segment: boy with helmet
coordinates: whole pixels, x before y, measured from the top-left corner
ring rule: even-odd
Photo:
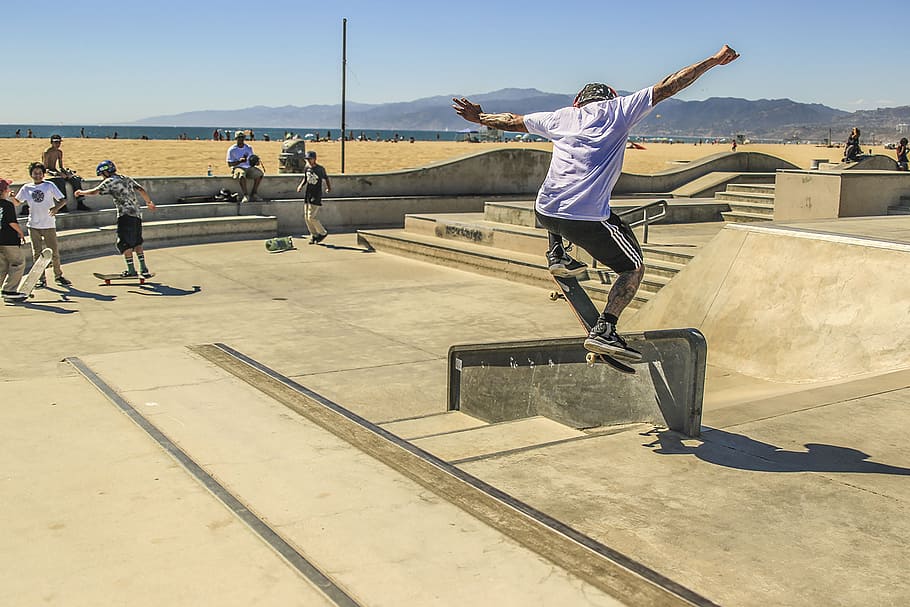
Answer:
[[[525,116],[510,113],[488,114],[466,98],[454,99],[453,109],[466,120],[501,130],[523,132],[543,136],[553,142],[553,152],[548,173],[538,193],[535,208],[538,221],[550,234],[550,246],[547,256],[551,274],[563,276],[584,272],[584,265],[569,257],[562,242],[563,237],[583,248],[618,274],[603,311],[584,344],[589,351],[636,360],[641,360],[641,354],[630,348],[615,329],[620,314],[635,296],[644,274],[641,248],[629,226],[610,209],[610,199],[613,187],[620,176],[625,146],[630,130],[648,114],[657,103],[676,94],[713,67],[730,63],[740,56],[726,45],[714,55],[672,74],[659,83],[628,95],[618,97],[612,88],[600,83],[587,84],[576,97],[572,106],[549,112],[532,113]]]
[[[56,185],[44,179],[46,170],[41,162],[33,162],[27,167],[33,182],[24,185],[18,190],[16,198],[22,203],[29,205],[30,209],[27,225],[35,261],[39,258],[44,248],[49,248],[53,251],[52,264],[56,283],[62,286],[68,286],[72,284],[62,273],[56,233],[56,214],[66,203],[65,197]],[[47,285],[43,273],[36,287],[43,288]]]
[[[134,277],[140,274],[146,278],[151,276],[144,257],[142,230],[142,220],[137,193],[144,199],[149,209],[153,211],[157,208],[144,188],[131,178],[117,173],[116,165],[110,160],[104,160],[96,167],[96,174],[105,178],[98,186],[89,190],[76,191],[75,196],[89,196],[101,194],[109,195],[113,198],[117,213],[117,248],[124,256],[127,269],[121,273],[121,277]],[[135,269],[133,257],[134,251],[139,262],[139,273]]]

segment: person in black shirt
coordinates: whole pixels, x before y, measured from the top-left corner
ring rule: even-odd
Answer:
[[[17,221],[14,203],[11,199],[10,186],[12,182],[4,179],[0,179],[0,286],[3,300],[10,303],[24,301],[28,297],[18,291],[18,286],[24,271],[25,261],[21,246],[25,243],[25,236]]]

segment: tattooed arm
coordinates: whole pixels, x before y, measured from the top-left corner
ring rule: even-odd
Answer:
[[[455,103],[452,107],[455,109],[456,113],[468,121],[493,128],[507,131],[528,132],[524,122],[524,116],[510,113],[492,114],[483,113],[480,105],[471,102],[465,98],[452,98]]]
[[[668,76],[663,81],[653,86],[652,101],[652,106],[674,95],[691,84],[707,71],[713,67],[730,63],[740,56],[726,44],[718,53],[700,62],[684,68],[673,74]]]

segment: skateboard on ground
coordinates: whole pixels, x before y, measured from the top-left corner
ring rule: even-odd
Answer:
[[[111,285],[113,281],[131,281],[138,280],[140,285],[145,284],[147,279],[155,276],[155,273],[150,273],[148,277],[144,277],[140,274],[135,276],[124,276],[120,274],[111,274],[93,273],[94,276],[99,279],[104,281],[105,285]]]
[[[281,252],[293,249],[295,248],[293,242],[292,237],[288,236],[286,237],[272,238],[265,241],[265,247],[270,252]]]
[[[44,275],[47,268],[51,263],[53,255],[53,251],[49,248],[45,248],[34,262],[31,269],[25,276],[18,287],[18,291],[26,296],[33,297],[33,293],[39,281]]]
[[[572,277],[564,277],[552,276],[560,289],[559,293],[555,291],[550,294],[550,300],[566,299],[585,331],[589,332],[596,323],[600,314],[576,278]],[[610,355],[592,352],[587,352],[586,359],[587,364],[593,364],[599,361],[609,365],[618,371],[634,375],[637,371],[632,367],[621,362]]]

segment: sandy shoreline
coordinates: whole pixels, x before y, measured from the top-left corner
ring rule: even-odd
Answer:
[[[231,142],[150,140],[65,139],[62,146],[68,166],[75,169],[85,178],[94,177],[96,164],[105,159],[113,159],[122,173],[132,176],[204,176],[210,163],[216,175],[228,175],[225,157]],[[486,150],[512,147],[551,150],[550,143],[525,143],[405,142],[350,141],[345,143],[345,173],[376,173],[417,168],[433,163],[457,158]],[[730,151],[729,144],[707,145],[648,143],[645,150],[626,150],[624,172],[650,174],[673,168],[678,161],[689,161],[717,153]],[[27,164],[39,158],[50,142],[43,139],[0,139],[0,177],[19,183],[27,179]],[[739,146],[738,151],[756,151],[783,158],[802,168],[810,168],[813,159],[840,160],[842,147],[828,148],[812,145],[750,144]],[[309,143],[307,149],[316,151],[320,161],[330,174],[339,174],[341,167],[341,142]],[[262,157],[267,174],[277,174],[281,142],[250,142],[256,153]],[[863,146],[865,150],[894,157],[894,152],[880,147]]]

